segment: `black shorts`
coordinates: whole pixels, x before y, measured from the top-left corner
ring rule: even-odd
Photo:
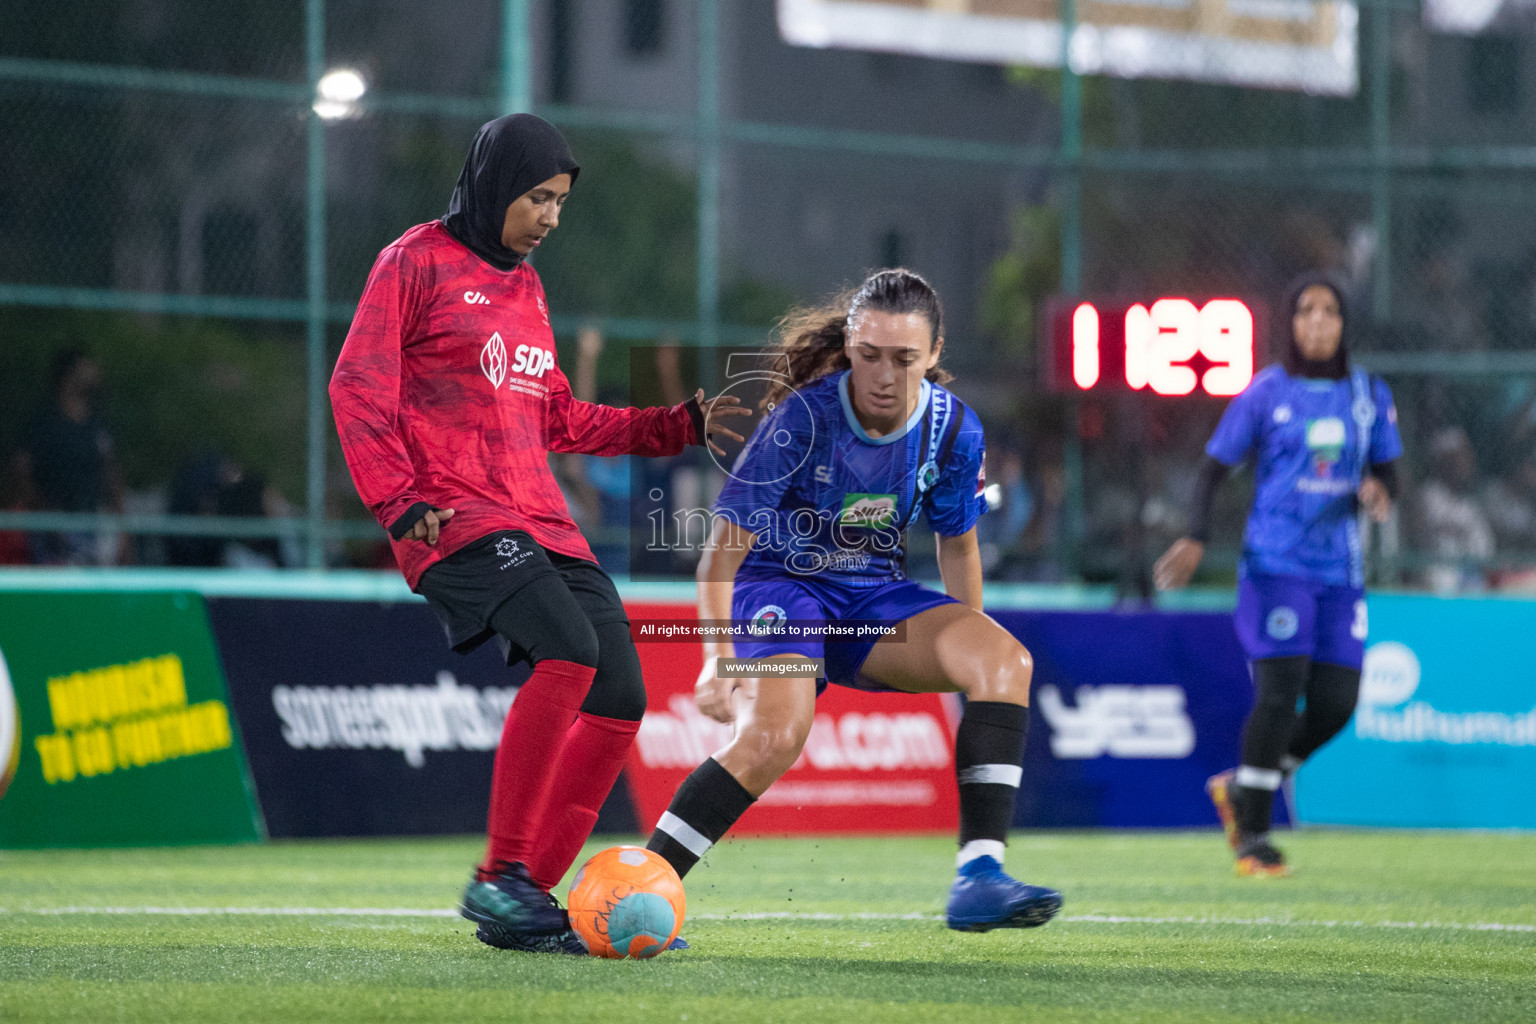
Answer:
[[[498,609],[527,584],[546,575],[559,576],[592,626],[629,621],[613,581],[596,563],[545,549],[523,530],[497,532],[480,538],[427,569],[418,581],[416,591],[424,596],[444,628],[450,645],[457,653],[468,653],[495,636],[499,639],[509,665],[524,659],[525,653],[498,636],[489,622]]]

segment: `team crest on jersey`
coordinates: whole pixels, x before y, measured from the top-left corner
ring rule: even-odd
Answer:
[[[1339,461],[1345,444],[1346,434],[1344,421],[1336,417],[1326,417],[1308,422],[1306,433],[1306,444],[1312,456],[1314,468],[1318,476],[1327,476],[1332,466]]]
[[[938,467],[936,461],[930,459],[920,467],[917,476],[917,486],[920,491],[925,492],[932,488],[938,479]]]
[[[770,604],[762,607],[754,614],[751,621],[750,632],[757,636],[772,633],[778,633],[784,631],[787,615],[786,611],[780,606]]]
[[[837,522],[841,525],[864,528],[885,528],[894,525],[896,518],[896,494],[846,494]]]
[[[483,372],[494,388],[500,388],[506,377],[508,363],[506,346],[498,331],[492,335],[481,351],[480,364]]]

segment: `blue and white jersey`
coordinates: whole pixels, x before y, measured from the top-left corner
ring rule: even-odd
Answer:
[[[1254,458],[1256,491],[1244,538],[1242,573],[1293,576],[1329,585],[1362,586],[1364,573],[1355,496],[1370,464],[1392,461],[1402,455],[1395,405],[1386,383],[1357,369],[1341,381],[1293,377],[1276,364],[1257,374],[1246,390],[1231,401],[1206,448],[1206,454],[1231,467]]]
[[[869,436],[855,418],[848,392],[848,372],[821,378],[788,395],[763,419],[738,458],[714,510],[758,538],[737,574],[737,580],[816,577],[854,586],[874,586],[905,578],[905,532],[921,511],[934,531],[948,537],[970,532],[983,510],[983,428],[974,413],[945,389],[924,381],[916,408],[901,430],[876,438]]]

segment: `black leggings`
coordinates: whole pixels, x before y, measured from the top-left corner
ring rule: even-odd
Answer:
[[[605,621],[594,625],[560,574],[544,574],[528,582],[490,616],[490,625],[511,647],[507,661],[526,660],[534,666],[549,658],[595,668],[594,680],[580,709],[583,713],[629,721],[639,721],[646,709],[646,694],[638,655],[626,621]]]
[[[1285,754],[1301,762],[1333,738],[1348,723],[1357,703],[1360,679],[1359,669],[1313,661],[1305,655],[1257,660],[1251,664],[1258,698],[1245,726],[1242,745],[1242,764],[1259,768],[1278,769]],[[1297,703],[1305,697],[1304,710],[1298,715]]]

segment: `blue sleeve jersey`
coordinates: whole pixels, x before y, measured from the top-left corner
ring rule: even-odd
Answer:
[[[1364,571],[1354,496],[1371,464],[1391,461],[1402,455],[1395,405],[1386,383],[1359,370],[1339,381],[1293,377],[1276,364],[1257,374],[1247,389],[1231,401],[1206,448],[1206,454],[1231,467],[1251,459],[1255,465],[1255,498],[1245,531],[1242,569],[1245,574],[1292,576],[1330,585],[1362,586]]]
[[[905,578],[905,533],[921,510],[936,533],[955,537],[970,532],[986,505],[982,495],[983,429],[974,413],[945,389],[924,381],[916,409],[901,431],[875,438],[868,435],[853,416],[846,371],[815,381],[788,396],[764,418],[741,453],[715,505],[715,513],[757,536],[757,540],[738,573],[737,580],[818,577],[853,586],[876,586]]]

